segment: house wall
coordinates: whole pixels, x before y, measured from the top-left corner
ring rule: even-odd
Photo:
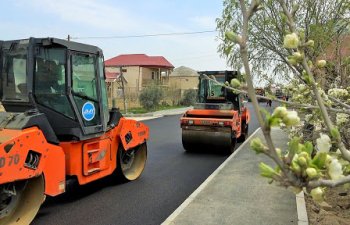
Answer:
[[[179,89],[183,90],[194,89],[198,88],[199,80],[199,78],[194,76],[186,76],[188,77],[182,76],[170,76],[169,79],[169,86],[175,89]]]
[[[124,84],[125,86],[125,87],[137,89],[135,88],[143,86],[142,85],[139,81],[139,80],[142,76],[142,68],[138,66],[132,66],[128,67],[122,67],[127,71],[122,73],[124,77],[127,81],[128,82]],[[106,71],[111,72],[120,72],[120,68],[118,67],[106,67]],[[142,83],[142,78],[141,81]]]

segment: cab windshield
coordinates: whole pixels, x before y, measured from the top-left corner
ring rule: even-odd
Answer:
[[[225,88],[213,81],[209,80],[208,79],[208,84],[207,82],[208,88],[207,99],[224,99],[225,97]],[[220,75],[216,75],[218,76],[215,76],[216,81],[220,83],[224,83],[225,81],[225,77]]]
[[[8,42],[4,42],[1,51],[1,64],[0,68],[1,72],[1,89],[0,93],[3,95],[1,97],[2,101],[15,101],[28,102],[27,83],[27,66],[28,40],[22,40],[20,41]]]
[[[205,79],[201,79],[200,89],[199,102],[201,103],[205,103],[209,100],[224,100],[225,98],[225,88],[213,81]],[[216,82],[223,83],[225,82],[225,78],[224,75],[215,75]]]

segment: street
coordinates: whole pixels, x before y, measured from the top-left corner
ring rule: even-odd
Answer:
[[[150,127],[150,139],[148,143],[148,159],[145,170],[139,179],[133,182],[125,183],[120,183],[109,177],[85,186],[80,186],[72,185],[72,190],[60,196],[54,198],[48,197],[34,220],[32,224],[37,225],[94,224],[108,225],[123,224],[160,224],[228,157],[221,154],[215,154],[214,152],[194,153],[187,153],[183,150],[181,142],[181,130],[179,126],[179,121],[180,115],[164,117],[143,122]],[[249,133],[252,133],[258,126],[250,103],[248,103],[252,117]],[[265,107],[266,103],[259,104]]]

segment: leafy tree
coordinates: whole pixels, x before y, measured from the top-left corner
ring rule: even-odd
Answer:
[[[147,110],[149,110],[156,109],[159,105],[159,104],[162,99],[164,95],[163,90],[158,86],[154,84],[153,85],[143,88],[139,96],[139,99],[141,106]]]
[[[345,126],[350,126],[350,91],[336,86],[326,92],[316,81],[316,76],[325,72],[328,62],[323,59],[324,48],[340,36],[349,24],[345,20],[349,13],[349,1],[311,1],[291,1],[281,0],[273,1],[247,0],[231,1],[225,0],[224,5],[223,18],[217,20],[223,42],[220,48],[227,57],[230,65],[242,64],[244,67],[248,92],[265,138],[265,144],[258,138],[252,139],[251,146],[254,151],[267,155],[277,164],[275,168],[260,162],[261,175],[286,187],[293,187],[298,193],[305,187],[316,201],[323,201],[324,187],[333,187],[350,183],[350,147],[341,128]],[[257,68],[266,70],[274,66],[274,71],[287,74],[293,72],[297,79],[291,83],[291,90],[294,91],[292,101],[275,100],[289,105],[303,113],[313,111],[300,119],[297,110],[289,110],[284,106],[277,107],[272,114],[260,111],[253,85],[252,74]],[[271,135],[271,127],[285,127],[291,134],[287,149],[282,150],[275,147]],[[306,140],[294,130],[305,131],[303,124],[317,132],[317,135]],[[220,84],[226,88],[245,93],[236,86]]]
[[[190,106],[195,104],[197,100],[197,90],[191,89],[187,90],[185,90],[184,95],[181,101],[181,105],[188,106]]]

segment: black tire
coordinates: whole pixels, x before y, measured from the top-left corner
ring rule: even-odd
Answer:
[[[183,149],[184,147],[185,152],[193,152],[197,151],[198,147],[196,144],[186,143],[188,142],[182,141]]]
[[[242,131],[241,135],[238,139],[238,141],[237,139],[238,143],[241,143],[245,141],[248,136],[249,126],[249,124],[243,123],[242,126]]]
[[[232,138],[230,146],[225,149],[224,154],[230,155],[231,154],[236,150],[237,139],[236,138]]]
[[[125,181],[130,181],[135,180],[140,177],[144,169],[146,163],[147,157],[147,147],[146,143],[144,143],[132,149],[125,151],[123,147],[119,146],[117,157],[117,164],[116,175],[121,179]]]
[[[188,141],[185,137],[184,139],[184,135],[182,132],[182,143],[183,147],[186,152],[191,152],[195,151],[197,147],[196,144],[194,144],[190,142],[188,142]]]
[[[183,142],[182,144],[184,149],[186,152],[190,152],[194,150],[193,146],[189,144],[187,144]]]

